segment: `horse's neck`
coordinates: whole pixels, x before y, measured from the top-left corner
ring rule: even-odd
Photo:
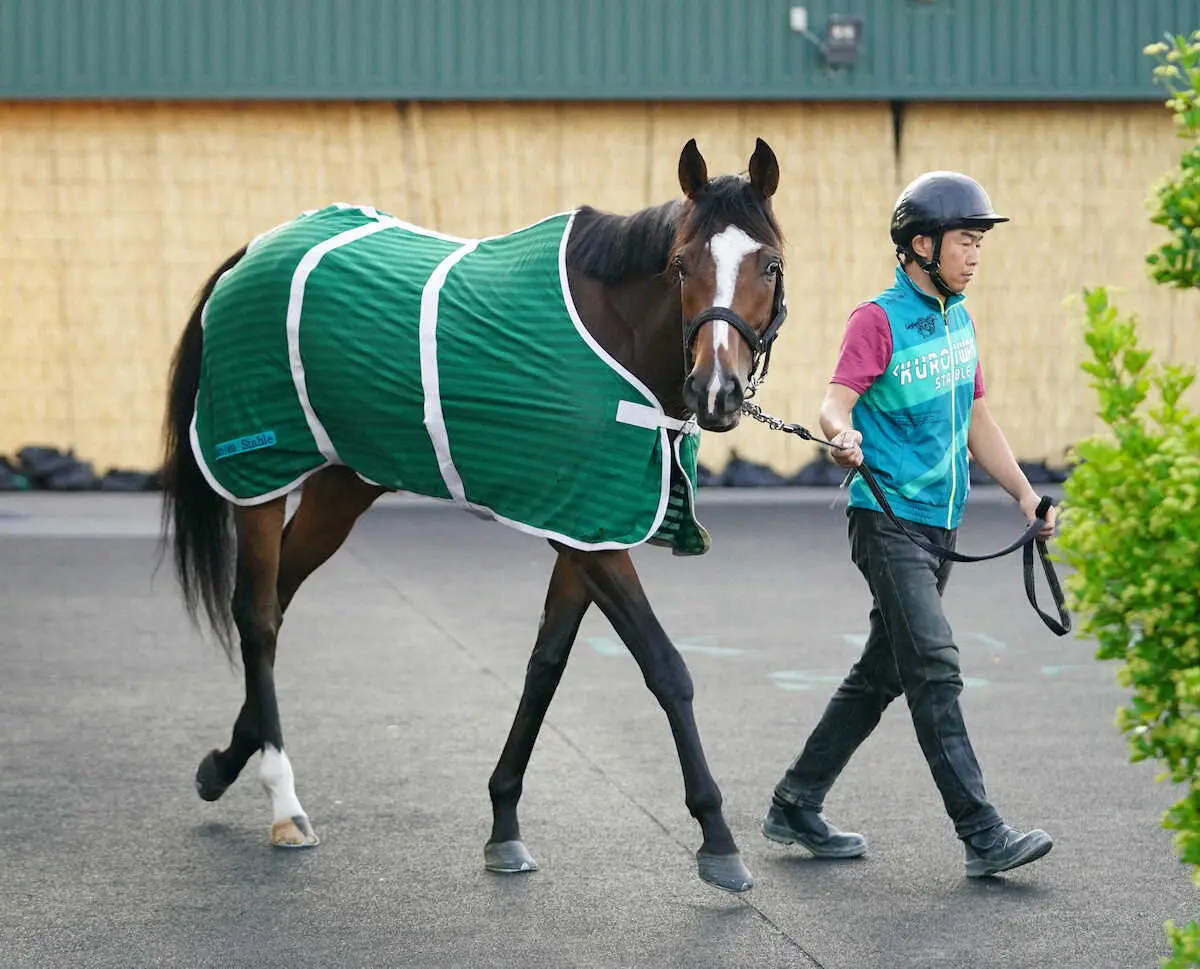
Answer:
[[[617,283],[606,283],[578,274],[572,274],[570,281],[581,321],[605,351],[647,386],[670,416],[681,417],[687,412],[682,400],[684,365],[680,295],[677,282],[661,275],[636,277]]]

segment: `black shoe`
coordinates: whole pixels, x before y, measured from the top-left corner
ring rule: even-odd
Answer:
[[[784,844],[800,844],[818,858],[852,858],[862,856],[866,851],[865,837],[857,833],[843,832],[827,821],[823,814],[795,806],[773,802],[762,823],[762,832],[766,838]]]
[[[1005,823],[964,841],[966,877],[984,877],[1010,870],[1041,858],[1051,850],[1053,842],[1049,834],[1038,828],[1023,834]]]

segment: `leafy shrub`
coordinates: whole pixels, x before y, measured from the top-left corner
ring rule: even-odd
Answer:
[[[1065,487],[1060,552],[1075,571],[1066,580],[1072,606],[1083,617],[1082,632],[1096,639],[1098,660],[1119,660],[1118,681],[1130,690],[1129,703],[1117,711],[1117,726],[1128,735],[1132,761],[1156,759],[1167,768],[1160,776],[1180,785],[1185,795],[1163,815],[1163,827],[1174,831],[1181,862],[1193,866],[1193,879],[1200,887],[1200,417],[1180,401],[1196,374],[1192,368],[1151,363],[1152,353],[1140,345],[1135,318],[1120,315],[1103,287],[1082,291],[1087,320],[1085,335],[1092,357],[1082,365],[1098,395],[1100,416],[1109,432],[1078,444],[1073,457],[1077,464]],[[1179,171],[1164,178],[1154,190],[1152,222],[1163,227],[1171,237],[1146,258],[1153,278],[1160,284],[1193,289],[1200,283],[1200,33],[1145,48],[1159,63],[1154,75],[1172,91],[1166,102],[1181,137],[1192,143],[1182,155]],[[1163,969],[1200,968],[1200,926],[1194,920],[1182,928],[1167,920],[1165,926],[1173,954]]]

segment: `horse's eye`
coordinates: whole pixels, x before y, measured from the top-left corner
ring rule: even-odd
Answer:
[[[781,266],[778,260],[773,260],[765,267],[764,274],[768,276],[777,276],[781,270]]]

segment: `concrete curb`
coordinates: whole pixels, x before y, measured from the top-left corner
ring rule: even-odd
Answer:
[[[161,501],[160,493],[40,492],[0,493],[0,535],[48,536],[155,537],[159,534]],[[702,488],[697,491],[697,506],[702,516],[705,508],[737,506],[827,506],[832,512],[845,510],[848,494],[843,488],[795,486],[789,487],[736,488],[716,487]],[[449,502],[406,494],[388,494],[379,499],[375,508],[412,511],[452,508]],[[997,485],[973,487],[968,505],[1002,505],[1011,503],[1011,498]],[[1046,485],[1042,490],[1057,502],[1061,497],[1062,485]]]

